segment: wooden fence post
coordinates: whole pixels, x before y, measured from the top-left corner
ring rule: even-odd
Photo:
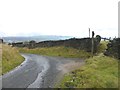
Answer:
[[[89,29],[89,39],[90,37],[90,27]]]
[[[92,33],[92,45],[91,50],[92,56],[93,58],[94,50],[94,34],[95,34],[93,30]]]

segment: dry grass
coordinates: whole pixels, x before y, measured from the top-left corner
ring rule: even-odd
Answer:
[[[3,74],[11,70],[20,64],[24,61],[24,59],[19,53],[17,49],[4,44],[2,46],[2,74]]]
[[[59,46],[55,46],[57,47],[51,47],[37,48],[33,49],[23,48],[18,48],[20,52],[25,53],[39,54],[43,55],[52,56],[58,56],[62,57],[75,58],[84,58],[82,59],[88,58],[92,55],[91,54],[82,50],[77,49],[69,47]]]

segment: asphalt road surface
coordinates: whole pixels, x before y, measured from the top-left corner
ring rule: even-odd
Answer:
[[[65,71],[65,68],[62,67],[63,65],[74,61],[74,62],[78,62],[82,63],[84,61],[82,60],[81,60],[73,58],[72,59],[70,58],[53,57],[44,56],[32,54],[21,54],[25,59],[25,60],[21,65],[17,67],[13,70],[9,72],[2,76],[2,87],[5,88],[53,88],[55,84],[59,82],[59,80],[63,74],[61,73]]]

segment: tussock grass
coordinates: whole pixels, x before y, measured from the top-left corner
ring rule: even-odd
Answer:
[[[101,41],[99,47],[98,45],[98,49],[97,53],[104,53],[107,48],[107,43],[108,45],[109,41]]]
[[[59,56],[63,57],[76,58],[85,58],[83,59],[88,58],[92,55],[91,54],[82,50],[75,49],[70,47],[58,46],[56,47],[51,47],[37,48],[33,49],[23,48],[18,48],[20,52],[25,53],[39,54],[43,55],[52,56]]]
[[[3,74],[11,70],[20,64],[24,61],[24,59],[19,53],[17,49],[4,44],[2,46],[2,74]]]
[[[59,86],[59,87],[66,88],[70,87],[85,88],[118,88],[118,60],[115,59],[110,57],[104,56],[103,54],[99,54],[101,55],[95,56],[92,58],[87,59],[86,61],[86,65],[82,67],[81,68],[71,72],[71,73],[65,75]]]

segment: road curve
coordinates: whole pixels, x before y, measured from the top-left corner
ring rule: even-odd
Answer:
[[[25,61],[19,66],[13,70],[2,76],[2,87],[5,88],[43,88],[54,87],[55,83],[57,83],[58,79],[62,74],[61,74],[64,70],[66,68],[62,68],[63,65],[68,63],[75,62],[83,63],[83,60],[72,58],[73,59],[69,58],[53,57],[44,56],[32,54],[21,54],[25,59]]]

